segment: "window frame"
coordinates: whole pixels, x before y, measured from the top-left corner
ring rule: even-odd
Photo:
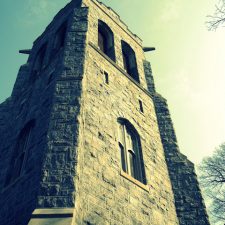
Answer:
[[[68,25],[68,22],[66,21],[64,21],[57,30],[55,34],[54,42],[53,45],[53,49],[56,54],[61,48],[63,48],[65,45],[66,37]]]
[[[121,40],[122,60],[123,58],[123,68],[129,76],[133,78],[136,82],[140,83],[139,73],[138,72],[138,68],[137,64],[136,55],[134,51],[131,46],[127,43],[125,41]]]
[[[104,53],[106,53],[106,43],[107,41],[105,36],[101,30],[99,30],[98,33],[98,46],[100,50]]]
[[[35,56],[35,60],[34,58],[31,74],[30,79],[32,83],[36,81],[36,80],[39,76],[41,72],[46,66],[46,55],[48,47],[48,42],[46,42],[42,44],[38,50]]]
[[[110,27],[104,22],[100,20],[98,20],[98,47],[100,50],[102,52],[109,57],[112,61],[116,62],[115,52],[114,35]],[[101,39],[100,37],[101,35]]]
[[[7,186],[13,183],[19,178],[22,176],[25,170],[25,169],[29,154],[29,147],[31,143],[31,138],[32,134],[35,124],[35,120],[32,120],[28,122],[20,132],[17,138],[17,141],[13,150],[13,154],[12,156],[10,165],[11,165],[8,172],[5,184],[5,186]],[[16,169],[20,168],[19,169],[19,170]],[[21,158],[22,156],[22,160]]]
[[[126,51],[125,53],[123,49],[122,51],[123,63],[123,67],[125,71],[129,74],[130,74],[130,68],[128,54],[127,56]]]
[[[47,42],[43,44],[42,44],[38,51],[35,59],[34,68],[35,71],[40,72],[45,66],[45,60],[47,49]]]
[[[146,178],[144,168],[143,156],[142,153],[140,139],[138,134],[134,127],[126,120],[122,118],[118,119],[119,126],[118,130],[119,134],[118,145],[119,143],[120,155],[120,159],[121,167],[122,171],[141,183],[146,185]],[[131,164],[130,156],[132,156],[133,163],[133,167]],[[128,143],[129,141],[130,138],[130,143]]]

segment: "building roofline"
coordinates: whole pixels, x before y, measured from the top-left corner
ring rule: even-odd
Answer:
[[[126,23],[122,21],[120,16],[110,7],[109,7],[100,1],[98,0],[90,0],[97,6],[106,14],[122,29],[140,46],[142,47],[142,44],[143,40],[137,35],[132,32],[129,28]],[[126,28],[125,30],[112,16],[111,16],[101,7],[104,7],[111,11],[119,20]]]

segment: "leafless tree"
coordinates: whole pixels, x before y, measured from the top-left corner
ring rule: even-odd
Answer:
[[[209,212],[212,218],[215,222],[222,222],[222,224],[225,224],[225,143],[223,143],[215,150],[214,154],[210,157],[204,158],[199,167],[200,173],[200,184],[208,199],[209,205]]]
[[[209,19],[207,23],[209,31],[210,30],[215,30],[225,22],[225,0],[219,0],[218,4],[215,5],[215,11],[213,15],[209,15],[208,17]]]

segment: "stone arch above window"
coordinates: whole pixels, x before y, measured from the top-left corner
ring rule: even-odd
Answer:
[[[122,53],[123,59],[124,69],[132,78],[138,82],[139,82],[139,76],[137,67],[136,56],[134,51],[130,46],[129,44],[122,40],[121,43],[122,49]]]
[[[31,133],[35,125],[35,120],[30,120],[24,127],[20,132],[17,138],[17,142],[16,143],[15,148],[14,148],[9,171],[7,177],[6,182],[6,186],[13,182],[14,181],[21,176],[24,171],[26,164],[26,162],[29,156],[29,151],[28,151],[30,143],[31,137]]]
[[[98,23],[98,46],[101,51],[106,54],[109,58],[115,62],[115,54],[114,39],[114,35],[112,31],[109,26],[105,23],[103,21],[99,20]]]
[[[146,178],[145,174],[143,158],[141,146],[140,137],[138,133],[134,127],[128,120],[123,118],[119,118],[118,121],[119,129],[119,136],[118,140],[120,155],[121,162],[121,166],[122,170],[137,180],[145,184],[146,184]]]

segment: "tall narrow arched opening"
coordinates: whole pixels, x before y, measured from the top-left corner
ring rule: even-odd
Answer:
[[[138,133],[134,127],[128,120],[121,118],[118,119],[119,129],[119,149],[120,153],[121,165],[122,170],[137,180],[138,180],[143,183],[146,184],[146,178],[145,174],[143,158],[141,146],[140,138]]]
[[[17,138],[17,141],[15,147],[14,147],[12,156],[11,161],[10,168],[8,172],[6,180],[5,185],[6,186],[10,184],[22,175],[25,169],[26,163],[28,159],[29,155],[29,149],[31,138],[31,134],[33,129],[35,125],[35,120],[32,120],[28,122],[20,132]]]
[[[98,23],[98,46],[101,51],[105,54],[112,60],[115,62],[115,53],[114,40],[114,36],[112,31],[109,26],[105,23],[103,21],[99,20]]]
[[[137,66],[136,58],[134,50],[131,48],[129,44],[124,41],[121,41],[122,51],[123,61],[124,69],[135,81],[139,82],[139,78]]]

